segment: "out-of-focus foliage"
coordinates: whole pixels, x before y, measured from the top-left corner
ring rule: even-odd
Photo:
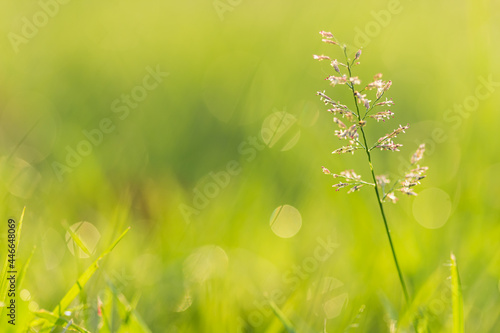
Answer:
[[[324,80],[334,69],[311,58],[313,54],[329,54],[337,58],[338,48],[320,42],[319,30],[331,31],[353,51],[364,48],[357,74],[366,83],[379,71],[394,84],[388,94],[394,101],[395,116],[371,133],[373,141],[403,123],[411,126],[399,139],[402,153],[376,152],[374,165],[398,175],[420,143],[426,142],[425,164],[430,169],[415,198],[402,198],[398,205],[386,204],[389,223],[406,280],[416,303],[411,308],[420,315],[420,326],[448,333],[453,325],[449,262],[451,250],[459,262],[466,331],[491,332],[500,329],[500,251],[498,247],[500,206],[498,196],[500,165],[497,128],[500,119],[499,2],[490,1],[306,1],[67,1],[3,1],[0,7],[0,172],[0,221],[18,216],[27,206],[17,263],[24,264],[36,246],[18,298],[18,328],[33,318],[29,310],[53,309],[85,269],[129,225],[132,230],[103,262],[73,306],[74,323],[94,332],[99,324],[98,303],[115,314],[111,327],[118,327],[129,310],[140,315],[139,331],[146,325],[154,332],[284,332],[287,321],[299,332],[321,332],[326,322],[327,332],[387,332],[393,319],[410,326],[386,237],[372,192],[362,191],[346,195],[331,188],[333,181],[320,172],[323,165],[336,172],[352,168],[366,177],[369,171],[362,155],[330,155],[340,144],[334,133],[334,123],[315,93],[325,89],[333,99],[347,100],[348,91],[332,90]],[[5,258],[7,228],[0,222],[1,260]],[[76,248],[68,228],[79,235],[87,251]]]

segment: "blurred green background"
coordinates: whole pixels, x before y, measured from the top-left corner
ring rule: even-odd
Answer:
[[[392,110],[397,117],[383,123],[368,122],[368,135],[373,141],[400,125],[410,123],[410,129],[396,141],[405,144],[400,153],[374,152],[375,172],[396,175],[422,141],[428,145],[423,164],[429,166],[428,176],[417,190],[421,195],[385,205],[400,262],[412,295],[417,295],[419,310],[428,315],[430,332],[450,332],[449,254],[455,252],[462,278],[466,331],[491,332],[500,330],[500,176],[499,138],[498,134],[500,91],[500,2],[491,1],[311,1],[307,2],[223,0],[217,1],[70,1],[66,3],[22,0],[1,2],[0,106],[1,218],[18,217],[27,206],[18,260],[21,266],[35,249],[23,286],[24,299],[18,299],[18,330],[32,319],[28,309],[53,309],[83,270],[129,225],[132,229],[108,257],[76,303],[86,306],[67,317],[96,332],[96,307],[107,279],[136,305],[137,312],[152,332],[285,332],[266,299],[272,299],[300,332],[321,332],[325,323],[328,332],[358,331],[363,332],[388,332],[392,320],[400,318],[404,302],[375,198],[369,189],[350,194],[330,188],[335,181],[320,173],[323,165],[335,172],[353,168],[368,181],[369,173],[364,154],[334,156],[330,153],[342,144],[334,135],[332,118],[315,93],[324,89],[332,98],[351,103],[345,87],[331,88],[323,79],[334,72],[328,63],[313,61],[312,54],[326,54],[340,59],[339,49],[321,42],[320,30],[330,31],[353,52],[362,47],[361,65],[356,72],[365,84],[379,71],[394,83],[388,94],[396,103]],[[89,259],[70,251],[66,228],[84,220],[88,223],[78,231],[94,253]],[[6,239],[7,227],[0,228],[2,247]]]

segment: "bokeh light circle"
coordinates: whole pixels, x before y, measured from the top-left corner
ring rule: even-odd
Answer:
[[[92,254],[94,253],[98,242],[101,236],[97,228],[90,222],[83,221],[73,224],[70,228],[78,237],[89,252]],[[67,246],[70,252],[75,256],[79,258],[87,258],[90,256],[83,251],[73,239],[69,232],[66,232],[65,238]],[[75,248],[76,250],[76,256],[75,253]]]
[[[270,222],[270,226],[272,231],[278,236],[282,238],[288,238],[292,237],[298,233],[302,225],[302,218],[300,213],[295,207],[288,205],[283,205],[276,208],[271,215]]]
[[[40,173],[29,163],[22,159],[14,157],[11,158],[7,157],[2,157],[0,160],[0,180],[4,185],[8,192],[17,197],[25,199],[30,198],[38,186],[42,178]]]
[[[323,304],[323,308],[326,318],[331,319],[339,316],[341,312],[344,308],[348,300],[348,295],[347,293],[343,293],[341,294],[333,297],[329,299]]]
[[[418,223],[424,227],[430,229],[436,229],[442,227],[447,221],[451,213],[452,207],[450,196],[444,191],[438,188],[429,188],[419,193],[418,196],[414,199],[413,206],[413,214]]]
[[[25,301],[29,301],[31,299],[31,295],[29,291],[30,290],[24,289],[22,289],[19,294],[21,299],[21,300]]]
[[[336,278],[329,276],[323,278],[317,283],[313,283],[309,289],[307,295],[307,299],[311,304],[315,314],[328,319],[332,319],[339,316],[345,308],[349,298],[344,286],[344,283]],[[315,304],[315,300],[320,303]]]
[[[38,311],[39,310],[39,306],[38,303],[34,302],[35,301],[30,301],[28,305],[28,307],[29,311],[34,312]]]
[[[225,251],[217,245],[207,245],[197,249],[184,260],[183,265],[183,271],[184,275],[188,281],[202,283],[211,278],[221,276],[225,273],[228,265],[228,257]]]

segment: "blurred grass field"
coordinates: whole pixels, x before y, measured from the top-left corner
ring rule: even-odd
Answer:
[[[17,219],[26,207],[17,261],[21,268],[33,254],[17,297],[17,325],[13,328],[2,314],[0,331],[22,333],[35,318],[31,311],[54,309],[82,273],[130,226],[130,230],[106,257],[64,317],[92,332],[285,332],[284,318],[292,323],[297,332],[323,332],[326,323],[326,332],[389,332],[393,320],[398,322],[400,333],[412,331],[374,194],[367,190],[347,195],[331,188],[333,181],[320,173],[323,165],[336,172],[352,168],[364,176],[370,174],[362,155],[334,156],[330,153],[341,145],[334,135],[331,117],[315,94],[325,89],[334,99],[347,100],[349,95],[323,81],[334,69],[311,58],[314,53],[339,56],[336,50],[320,42],[319,30],[331,31],[352,50],[364,49],[358,74],[364,83],[380,72],[394,83],[388,95],[394,99],[396,118],[370,129],[373,141],[399,125],[410,123],[410,129],[397,140],[405,145],[400,153],[375,152],[374,163],[378,173],[396,174],[422,141],[428,146],[424,162],[430,169],[415,198],[401,198],[397,205],[385,204],[400,262],[413,299],[412,311],[421,315],[429,332],[451,332],[453,323],[450,251],[456,256],[462,288],[465,332],[495,332],[500,330],[500,161],[498,143],[500,88],[500,3],[493,1],[369,1],[365,2],[165,1],[71,1],[67,3],[23,1],[0,3],[0,141],[0,220]],[[7,254],[7,227],[1,227],[1,262]],[[113,314],[108,326],[100,327],[100,308]],[[82,240],[90,255],[75,247],[69,228]],[[141,324],[128,327],[130,317]]]

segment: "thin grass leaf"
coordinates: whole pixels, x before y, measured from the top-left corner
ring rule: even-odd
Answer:
[[[130,332],[128,331],[150,333],[152,332],[144,321],[135,309],[138,302],[138,298],[134,298],[133,302],[129,302],[123,293],[119,292],[117,288],[109,278],[107,281],[109,288],[116,300],[118,300],[118,309],[121,316],[121,326],[118,332]]]
[[[7,161],[11,159],[21,146],[26,140],[39,123],[41,119],[41,118],[35,122],[29,130],[25,133],[21,139],[16,145],[7,158]]]
[[[18,289],[21,289],[26,275],[27,270],[29,266],[34,253],[36,248],[36,246],[34,246],[32,251],[30,255],[23,266],[17,278],[17,285]]]
[[[278,318],[282,323],[288,333],[295,333],[296,331],[291,322],[286,316],[272,300],[269,300],[269,303],[273,311]]]
[[[90,257],[92,254],[87,248],[84,243],[81,239],[75,232],[72,228],[65,225],[65,228],[69,234],[71,238],[78,247],[86,254]],[[76,256],[76,252],[75,250],[75,254]]]
[[[2,271],[0,283],[0,302],[4,303],[8,292],[8,286],[9,284],[7,278],[8,271],[10,271],[9,266],[9,256],[7,255],[5,259]],[[21,234],[22,226],[24,218],[26,207],[24,207],[22,213],[18,222],[17,223],[17,227],[15,233],[16,237],[15,241],[16,259],[17,261],[17,256],[19,245]],[[3,312],[4,307],[0,307],[0,316]]]
[[[80,275],[80,276],[76,282],[65,295],[51,313],[55,315],[61,316],[62,312],[66,310],[73,300],[76,298],[88,281],[99,267],[99,261],[103,259],[106,255],[110,253],[114,248],[121,240],[130,229],[130,226],[97,258],[91,265],[90,265],[84,273]],[[35,320],[30,323],[30,327],[35,327],[39,326],[44,323],[39,320]],[[41,332],[46,328],[45,326],[41,328]]]
[[[36,316],[42,319],[55,326],[65,327],[65,331],[69,328],[77,331],[83,333],[89,333],[91,332],[75,324],[70,320],[65,319],[45,310],[35,311],[34,313]]]
[[[74,285],[70,289],[51,313],[56,314],[61,314],[71,303],[78,295],[83,288],[99,267],[99,263],[105,256],[111,252],[114,248],[121,240],[130,229],[129,227],[99,256],[78,279]]]
[[[453,320],[453,333],[464,333],[464,325],[463,302],[463,298],[461,285],[459,273],[456,259],[455,255],[451,252],[451,267],[450,265],[451,273],[452,302]]]

